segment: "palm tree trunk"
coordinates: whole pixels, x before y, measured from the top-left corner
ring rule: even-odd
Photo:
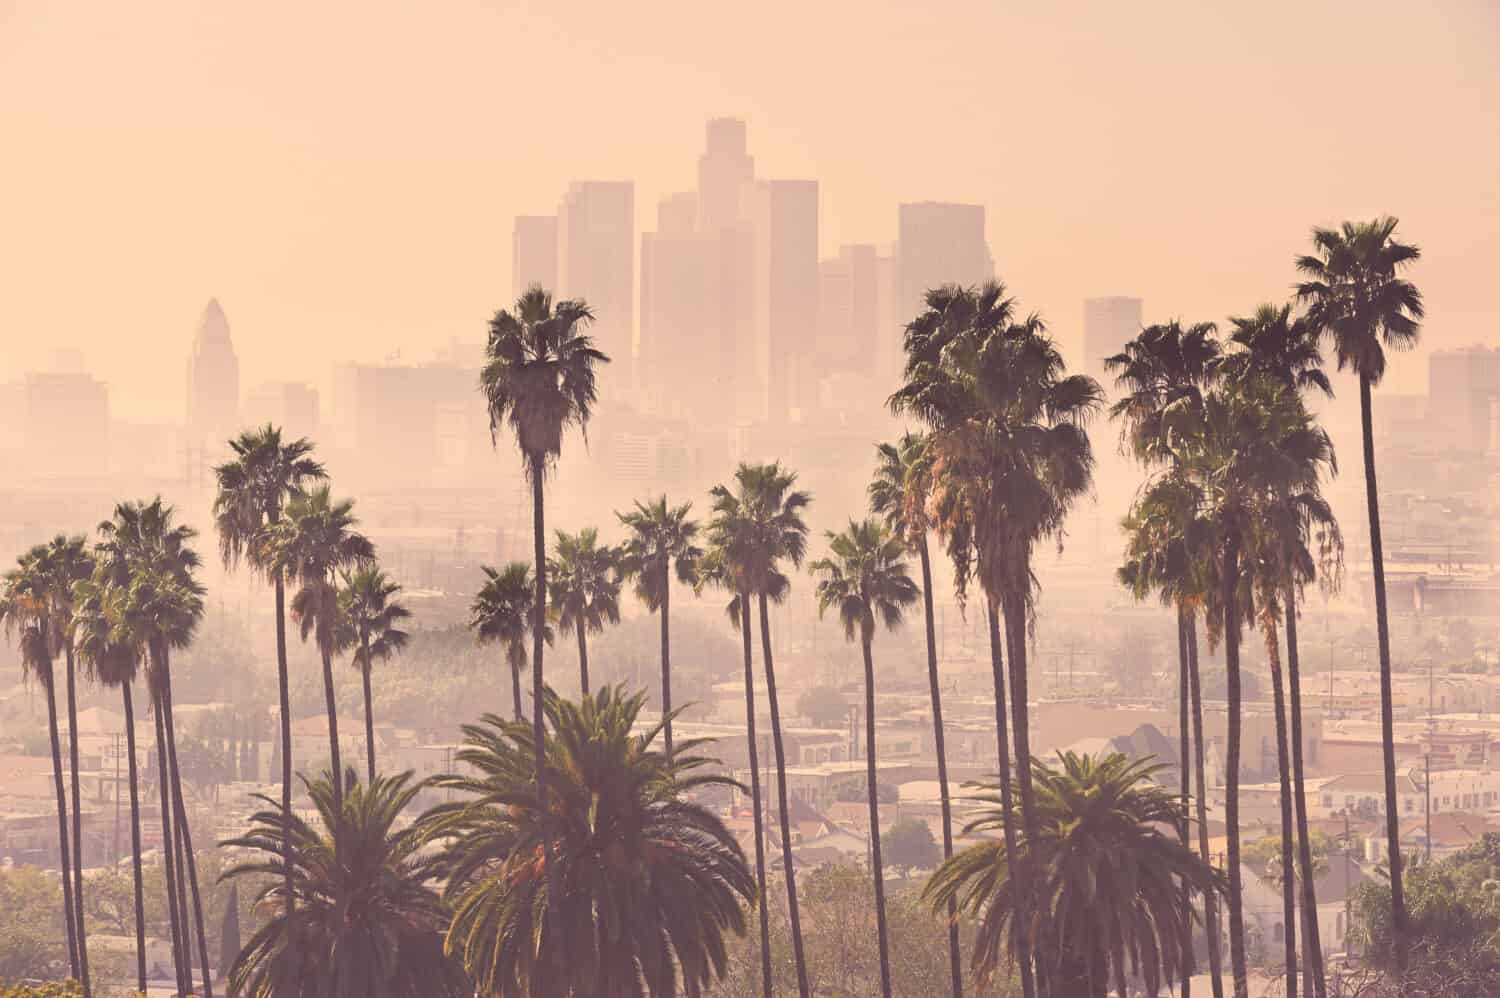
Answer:
[[[175,858],[175,840],[171,817],[172,785],[168,759],[163,705],[158,694],[154,698],[153,711],[155,716],[158,771],[158,793],[161,810],[161,848],[163,859],[173,957],[174,975],[179,994],[187,994],[190,987],[182,975],[185,959],[178,903],[177,868]]]
[[[580,685],[582,696],[587,697],[590,692],[586,631],[584,622],[580,617],[576,626],[579,648]]]
[[[1372,421],[1371,382],[1366,374],[1360,375],[1360,391],[1363,449],[1368,519],[1376,610],[1381,702],[1381,732],[1383,751],[1387,855],[1391,892],[1392,939],[1397,970],[1404,976],[1408,963],[1408,930],[1400,849],[1399,804],[1396,787],[1396,767],[1393,725],[1392,675],[1385,580]]]
[[[1194,730],[1194,761],[1199,849],[1202,861],[1207,865],[1212,866],[1208,829],[1205,761],[1206,757],[1195,610],[1189,606],[1186,620],[1189,663],[1189,678]],[[1223,998],[1221,936],[1217,899],[1213,891],[1206,891],[1204,895],[1205,928],[1213,998]]]
[[[538,813],[547,814],[545,773],[546,763],[543,656],[546,613],[546,573],[544,503],[545,458],[533,454],[529,470],[533,489],[535,581],[534,593],[533,648],[533,730]],[[546,865],[548,901],[544,919],[545,933],[550,942],[549,948],[554,955],[561,956],[565,943],[559,920],[559,911],[563,891],[560,873],[555,863],[552,835],[543,835],[544,861]],[[534,991],[541,986],[539,981],[532,986]]]
[[[1240,864],[1239,817],[1238,801],[1241,736],[1240,622],[1237,607],[1237,592],[1239,581],[1238,540],[1231,537],[1224,556],[1223,607],[1227,700],[1226,793],[1225,811],[1229,892],[1229,924],[1231,964],[1235,998],[1248,998],[1248,971],[1243,914],[1243,887]]]
[[[1326,978],[1317,917],[1316,889],[1308,826],[1303,759],[1303,742],[1301,718],[1300,669],[1297,629],[1297,594],[1294,586],[1288,585],[1286,592],[1287,675],[1290,705],[1292,761],[1299,864],[1302,879],[1304,938],[1303,960],[1311,976],[1311,998],[1326,998]]]
[[[179,862],[179,894],[185,880],[191,892],[194,924],[192,928],[196,935],[203,981],[203,998],[212,998],[211,975],[201,898],[197,876],[196,863],[182,790],[175,743],[175,725],[170,686],[165,692],[167,708],[166,719],[178,837],[186,860],[185,867]],[[185,900],[182,908],[185,921],[187,909]],[[190,963],[191,953],[187,952]],[[190,967],[187,976],[191,977]]]
[[[788,898],[789,915],[800,998],[809,998],[810,994],[801,927],[790,832],[790,824],[786,785],[786,771],[769,623],[768,596],[762,591],[759,595],[759,613],[763,655],[772,733],[772,740],[777,773],[777,790],[784,873]]]
[[[128,772],[131,812],[132,855],[138,982],[138,989],[141,994],[146,994],[147,967],[146,962],[144,897],[138,774],[132,693],[130,680],[121,684],[128,757]]]
[[[1034,804],[1029,737],[1026,631],[1026,608],[1021,596],[1012,594],[1002,599],[1002,611],[1005,615],[1007,645],[1010,652],[1010,702],[1015,754],[1015,767],[1019,789],[1022,823],[1028,842],[1039,841]],[[1036,985],[1038,994],[1046,995],[1051,958],[1044,964],[1042,956],[1055,956],[1055,949],[1046,935],[1048,927],[1045,921],[1037,922],[1031,918],[1032,903],[1037,899],[1033,886],[1035,879],[1029,848],[1019,858],[1020,893],[1023,924],[1037,929],[1042,938],[1027,938],[1027,945],[1036,960]],[[1030,579],[1030,570],[1027,564],[1023,577]]]
[[[273,579],[275,602],[275,625],[280,711],[282,781],[281,803],[283,819],[289,821],[292,811],[292,745],[288,665],[285,622],[285,594],[283,574],[277,569]],[[282,862],[284,868],[283,901],[289,916],[296,909],[293,881],[292,837],[284,834]],[[295,941],[289,938],[288,947],[295,947]]]
[[[85,998],[92,998],[92,993],[87,946],[82,870],[84,861],[81,832],[81,804],[78,735],[75,682],[75,663],[73,647],[70,640],[64,647],[66,674],[66,704],[69,722],[70,742],[69,748],[71,775],[72,866],[74,902],[77,925],[77,940],[80,980]]]
[[[335,817],[341,821],[344,777],[339,740],[336,697],[332,665],[332,654],[325,641],[320,640],[323,677],[330,747],[330,766],[333,785],[333,804]],[[337,829],[331,829],[330,834],[336,846],[338,837]]]
[[[743,649],[747,739],[754,827],[756,871],[758,893],[757,904],[761,942],[761,978],[764,998],[772,998],[773,991],[770,952],[762,799],[756,730],[756,716],[752,654],[750,602],[748,593],[740,593],[739,598]]]
[[[66,928],[70,960],[70,976],[79,980],[80,970],[78,955],[77,916],[74,904],[74,895],[70,887],[71,869],[66,790],[64,784],[55,689],[55,677],[46,677],[43,682],[46,691],[58,819],[59,853]]]
[[[371,673],[367,639],[364,643],[364,665],[361,669],[363,690],[368,772],[368,781],[372,786],[376,777],[376,765],[371,682]]]
[[[928,673],[941,806],[944,861],[951,859],[953,850],[952,822],[945,748],[945,739],[938,668],[934,605],[929,547],[924,531],[918,543],[922,577]],[[948,906],[948,929],[951,985],[953,998],[963,998],[963,975],[958,933],[956,898],[949,897]]]
[[[661,671],[662,683],[662,712],[664,720],[665,751],[669,760],[673,755],[672,704],[671,695],[669,617],[671,575],[669,562],[664,560],[660,612]]]
[[[511,672],[514,716],[517,722],[523,721],[522,698],[520,672],[520,667],[518,662],[513,659],[509,663]]]
[[[1286,998],[1297,998],[1298,977],[1296,939],[1296,882],[1294,862],[1295,846],[1293,838],[1293,810],[1287,728],[1287,718],[1278,631],[1273,620],[1266,624],[1265,634],[1272,685],[1277,748],[1281,835],[1281,864],[1286,980],[1285,990]]]
[[[1001,642],[998,599],[990,596],[987,600],[987,619],[995,700],[999,776],[1005,856],[1008,870],[1017,870],[1018,852],[1013,818],[1015,813],[1012,798],[1009,738],[1006,714],[1005,679]],[[1035,991],[1029,943],[1024,933],[1019,933],[1017,963],[1022,985],[1023,998],[1034,998]]]
[[[861,636],[865,679],[866,772],[872,866],[877,922],[877,933],[883,998],[891,998],[891,978],[879,814],[876,751],[874,672],[871,636],[867,633]]]
[[[1190,849],[1189,806],[1191,771],[1189,729],[1189,671],[1187,646],[1186,611],[1180,603],[1177,609],[1179,667],[1179,735],[1180,798],[1182,811],[1180,839],[1183,849]],[[1182,878],[1183,927],[1183,956],[1181,998],[1190,998],[1193,967],[1193,942],[1191,890],[1187,877]]]

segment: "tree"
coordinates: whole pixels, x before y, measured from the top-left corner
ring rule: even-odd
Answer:
[[[488,566],[481,566],[487,578],[471,605],[469,625],[480,644],[496,643],[502,646],[511,671],[515,721],[523,718],[520,675],[527,665],[526,640],[536,616],[530,565],[524,562],[510,562],[502,572]],[[543,639],[550,645],[553,640],[552,628],[544,624],[541,630]]]
[[[276,571],[282,576],[299,584],[290,608],[304,644],[312,637],[321,656],[329,733],[331,773],[339,774],[331,779],[335,815],[342,812],[342,768],[332,658],[339,650],[342,613],[336,579],[338,572],[365,566],[375,558],[374,545],[354,528],[359,524],[353,512],[353,500],[333,500],[328,484],[322,484],[289,499],[282,518],[273,526],[269,542]]]
[[[230,994],[258,998],[288,995],[353,998],[379,994],[400,998],[457,998],[474,992],[458,964],[445,954],[443,933],[449,916],[441,897],[429,884],[419,829],[397,825],[402,814],[425,785],[407,773],[362,785],[351,769],[341,781],[324,776],[305,784],[320,821],[320,828],[280,809],[276,800],[256,795],[265,807],[252,817],[249,832],[224,844],[253,855],[223,872],[221,879],[274,875],[256,895],[256,907],[270,916],[242,947],[228,972]],[[291,854],[295,905],[284,894],[283,856]],[[342,812],[335,810],[335,785],[347,783]]]
[[[927,822],[916,818],[905,818],[897,821],[884,833],[883,842],[885,853],[893,867],[901,871],[903,876],[908,875],[912,869],[933,869],[944,859]]]
[[[232,883],[230,896],[226,905],[221,929],[219,965],[221,968],[232,967],[240,954],[242,947],[241,932],[239,918],[239,906],[238,883]]]
[[[715,813],[688,798],[694,790],[734,785],[728,777],[699,772],[715,763],[696,754],[703,742],[683,742],[670,757],[653,746],[661,725],[633,733],[645,696],[606,686],[575,704],[547,692],[538,713],[550,723],[548,777],[557,794],[548,812],[538,812],[531,786],[535,749],[530,726],[489,715],[464,729],[466,746],[457,756],[475,775],[443,777],[438,784],[468,798],[437,807],[421,819],[428,838],[442,844],[433,869],[447,879],[447,896],[455,908],[447,948],[461,959],[481,993],[600,996],[699,994],[725,971],[727,936],[745,934],[744,905],[755,885],[737,842]],[[548,839],[570,892],[557,903],[546,897],[547,881],[535,860]],[[544,910],[565,930],[560,935],[535,922]]]
[[[1102,998],[1112,984],[1125,995],[1127,972],[1140,975],[1149,995],[1174,981],[1187,967],[1183,922],[1193,916],[1181,906],[1177,883],[1184,879],[1201,892],[1222,892],[1221,876],[1162,828],[1177,828],[1183,820],[1180,803],[1150,779],[1159,767],[1114,753],[1094,758],[1063,752],[1057,770],[1035,762],[1037,836],[1024,835],[1020,844],[1039,872],[1038,915],[1054,927],[1049,939],[1056,950],[1039,955],[1055,975],[1057,993]],[[943,864],[929,881],[923,895],[936,911],[953,895],[963,911],[979,920],[973,963],[982,982],[992,977],[1008,952],[1019,958],[1019,889],[1001,843],[991,841],[971,846]],[[965,834],[991,831],[1001,823],[1003,804],[992,785],[982,799],[992,806],[969,824]]]
[[[746,597],[753,593],[758,602],[761,644],[777,774],[778,816],[800,998],[810,998],[798,905],[786,784],[786,769],[769,622],[769,601],[783,602],[791,586],[779,566],[784,560],[799,567],[805,554],[807,527],[802,515],[811,501],[811,494],[794,488],[797,476],[777,463],[752,465],[741,463],[736,470],[734,490],[720,484],[712,489],[714,518],[711,530],[745,586]]]
[[[632,512],[615,514],[630,534],[621,550],[618,567],[623,577],[634,580],[634,591],[651,612],[660,612],[662,689],[661,710],[665,720],[664,747],[669,756],[673,749],[669,611],[673,575],[679,583],[690,585],[695,582],[698,561],[703,551],[695,544],[699,525],[688,517],[692,504],[688,502],[670,508],[664,495],[647,505],[637,501]]]
[[[906,431],[897,443],[877,444],[876,470],[867,489],[872,513],[883,518],[887,526],[917,552],[921,573],[928,677],[938,775],[943,841],[942,859],[951,858],[953,852],[951,808],[937,654],[931,560],[928,539],[930,528],[927,507],[931,491],[931,469],[926,436]],[[959,945],[956,906],[950,904],[948,924],[949,970],[953,997],[963,998],[963,970]]]
[[[1297,298],[1308,305],[1308,322],[1333,343],[1339,369],[1351,368],[1359,380],[1367,509],[1376,606],[1385,787],[1388,863],[1400,873],[1399,822],[1396,787],[1390,647],[1373,431],[1371,393],[1386,373],[1385,349],[1402,350],[1416,345],[1425,311],[1421,292],[1400,274],[1420,257],[1420,249],[1394,239],[1398,219],[1387,216],[1363,223],[1346,222],[1337,230],[1316,228],[1311,236],[1316,253],[1299,257],[1295,265],[1305,279],[1297,285]],[[1409,942],[1401,876],[1392,881],[1393,942],[1399,970],[1406,970]]]
[[[70,973],[65,943],[68,937],[63,884],[37,867],[19,866],[0,870],[0,982],[32,978],[59,979]],[[0,996],[5,994],[5,987],[0,983]]]
[[[827,686],[816,686],[808,689],[798,696],[797,707],[798,713],[814,725],[824,728],[844,728],[849,719],[849,705],[843,694],[833,687]]]
[[[550,583],[550,602],[560,629],[575,631],[578,638],[581,691],[586,696],[589,691],[587,643],[586,633],[601,633],[606,624],[619,624],[619,593],[621,584],[617,567],[617,555],[612,547],[599,545],[597,528],[588,527],[572,535],[562,531],[556,531],[556,557],[546,565]]]
[[[535,744],[545,745],[541,705],[544,685],[543,650],[547,592],[544,499],[546,475],[561,455],[564,432],[575,425],[585,434],[597,400],[596,368],[610,361],[584,332],[595,316],[583,299],[554,302],[551,293],[534,284],[515,302],[513,311],[498,310],[489,323],[484,366],[480,373],[480,390],[485,399],[492,439],[496,444],[502,425],[513,431],[533,497],[535,621],[533,632],[533,719]],[[535,792],[543,810],[547,789],[543,780],[545,759],[537,755]],[[561,883],[553,876],[549,896],[561,896]],[[548,869],[552,871],[550,839],[545,841]]]
[[[906,608],[918,601],[920,592],[906,570],[906,547],[881,521],[870,519],[859,523],[851,522],[844,532],[828,535],[831,557],[817,560],[809,568],[818,579],[817,594],[820,616],[830,607],[836,607],[847,640],[861,642],[865,671],[866,773],[869,813],[872,875],[874,883],[881,968],[882,994],[889,998],[891,988],[878,802],[875,713],[875,675],[872,651],[877,619],[890,629],[900,626]]]
[[[361,673],[363,692],[368,770],[368,780],[373,785],[376,775],[374,728],[370,673],[374,662],[388,660],[407,646],[409,634],[396,625],[412,615],[396,598],[402,587],[388,579],[376,565],[365,564],[343,574],[343,586],[339,593],[340,625],[345,629],[340,644],[353,649],[352,663]]]
[[[217,486],[213,509],[221,557],[226,570],[235,568],[242,559],[271,583],[273,589],[280,720],[281,805],[284,812],[291,813],[292,775],[292,749],[289,680],[286,637],[285,578],[276,562],[269,542],[287,502],[304,494],[310,484],[327,478],[323,466],[311,457],[313,446],[305,437],[283,443],[280,429],[268,423],[265,427],[245,431],[229,442],[234,459],[214,468]],[[291,876],[292,864],[290,854],[282,860],[287,877]],[[290,879],[285,885],[285,897],[294,897]]]

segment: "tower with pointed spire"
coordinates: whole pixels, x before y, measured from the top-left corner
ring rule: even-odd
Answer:
[[[190,430],[202,433],[227,434],[236,430],[239,417],[239,370],[226,315],[216,299],[211,299],[206,306],[196,330],[187,369],[187,419]]]

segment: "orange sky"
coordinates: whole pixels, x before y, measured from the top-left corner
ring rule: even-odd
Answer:
[[[425,357],[449,338],[478,339],[488,313],[508,296],[511,216],[552,209],[569,178],[635,179],[638,222],[652,219],[659,195],[690,186],[708,115],[745,116],[760,174],[821,180],[823,245],[893,239],[896,202],[928,198],[984,202],[999,270],[1027,304],[1046,313],[1066,347],[1076,342],[1083,296],[1127,293],[1147,299],[1147,317],[1221,318],[1285,292],[1310,225],[1391,211],[1427,257],[1414,275],[1429,296],[1429,344],[1500,343],[1495,273],[1500,254],[1500,15],[1492,2],[1326,2],[1067,4],[1064,12],[1005,13],[992,1],[939,5],[812,2],[488,3],[64,3],[0,0],[0,380],[46,364],[64,347],[113,384],[116,411],[127,416],[180,416],[184,363],[194,322],[206,298],[218,295],[231,319],[246,389],[275,376],[320,381],[340,358]],[[1399,363],[1391,387],[1421,389],[1426,365],[1417,357]]]

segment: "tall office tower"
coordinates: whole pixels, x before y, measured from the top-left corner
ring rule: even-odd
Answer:
[[[985,236],[985,211],[984,206],[937,202],[903,203],[898,208],[897,303],[902,322],[908,321],[921,311],[926,291],[946,284],[977,285],[994,278],[994,264]]]
[[[257,426],[268,422],[280,427],[285,438],[312,437],[319,431],[319,392],[308,384],[297,382],[274,382],[261,385],[247,395],[244,408],[246,422]]]
[[[537,284],[550,291],[556,291],[558,274],[558,218],[552,215],[537,216],[516,216],[513,229],[512,294],[517,299],[530,285]]]
[[[1500,435],[1496,432],[1500,419],[1500,350],[1477,346],[1465,348],[1433,351],[1429,361],[1429,381],[1427,420],[1430,429],[1429,444],[1433,449],[1485,453],[1500,448]]]
[[[723,411],[722,401],[732,376],[709,298],[713,238],[697,230],[698,198],[693,192],[669,196],[658,205],[657,230],[641,234],[639,377],[644,407],[654,413],[675,418],[708,419]]]
[[[63,473],[82,476],[97,475],[109,464],[110,409],[107,386],[85,372],[26,373],[22,395],[24,439],[28,452],[27,471],[54,474]]]
[[[1106,373],[1104,359],[1120,352],[1128,341],[1136,336],[1142,328],[1143,303],[1141,299],[1119,296],[1085,299],[1083,339],[1084,358],[1084,373],[1098,380],[1108,395],[1112,395],[1113,377]]]
[[[827,374],[851,374],[866,378],[876,378],[880,368],[878,319],[880,266],[876,248],[872,245],[847,245],[840,248],[839,256],[819,262],[818,323],[818,359],[821,367]]]
[[[597,318],[590,331],[597,347],[612,359],[599,373],[601,401],[609,404],[634,393],[634,183],[585,181],[571,183],[558,212],[558,286],[561,297],[586,299]]]
[[[736,225],[742,220],[742,189],[752,183],[754,178],[754,160],[746,151],[746,126],[744,120],[729,118],[715,118],[708,122],[706,132],[706,147],[698,162],[699,228],[712,233]]]
[[[752,374],[740,399],[742,415],[778,423],[810,409],[816,397],[816,335],[818,316],[818,183],[805,180],[760,181],[746,193],[746,206],[752,237],[751,331],[736,350],[738,366]]]
[[[226,316],[216,299],[211,299],[205,308],[196,331],[187,370],[187,419],[190,429],[200,433],[228,433],[236,430],[239,417],[239,369]]]

